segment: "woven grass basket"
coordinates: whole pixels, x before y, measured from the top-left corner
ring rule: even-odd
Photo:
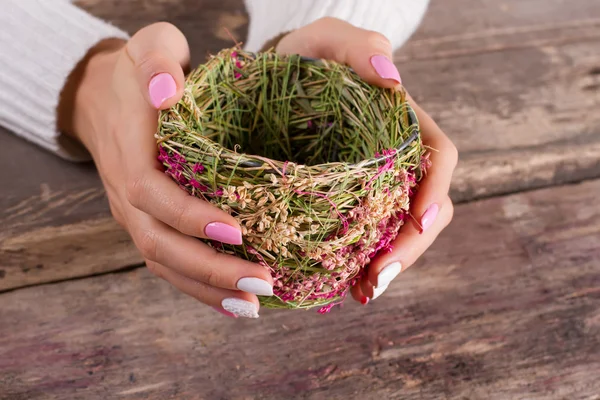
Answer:
[[[260,297],[261,305],[272,308],[318,308],[323,314],[343,300],[350,288],[363,273],[365,267],[378,252],[390,250],[390,244],[408,216],[410,201],[427,166],[426,150],[421,141],[416,115],[407,102],[405,90],[382,89],[365,83],[348,67],[329,61],[308,59],[296,55],[280,56],[271,51],[259,54],[249,53],[236,48],[221,51],[191,73],[187,79],[183,100],[160,114],[158,134],[159,158],[168,174],[188,193],[210,202],[233,215],[241,223],[244,242],[240,247],[206,241],[217,249],[259,263],[270,271],[274,279],[274,297]]]

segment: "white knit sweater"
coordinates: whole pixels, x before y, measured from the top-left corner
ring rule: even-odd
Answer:
[[[3,0],[0,14],[0,124],[27,139],[66,158],[74,160],[87,158],[85,152],[64,145],[56,128],[56,110],[60,93],[68,76],[78,61],[82,59],[90,48],[103,39],[114,37],[127,38],[127,34],[119,29],[86,13],[66,0]],[[249,32],[245,47],[255,52],[267,41],[280,33],[296,29],[324,16],[341,18],[357,26],[381,32],[391,40],[395,48],[400,47],[416,29],[430,0],[245,0],[250,19]]]

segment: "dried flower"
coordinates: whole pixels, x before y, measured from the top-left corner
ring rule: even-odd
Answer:
[[[374,87],[362,81],[347,67],[328,61],[314,62],[295,56],[280,56],[273,53],[254,55],[236,48],[222,51],[189,75],[183,99],[171,109],[161,112],[158,135],[159,159],[168,174],[189,193],[207,200],[234,216],[242,226],[243,246],[212,246],[221,251],[246,258],[266,268],[273,276],[275,296],[260,299],[265,307],[305,308],[318,307],[320,313],[327,313],[344,299],[351,287],[364,274],[364,268],[379,252],[390,251],[392,243],[406,219],[411,198],[430,163],[418,133],[418,124],[402,90],[394,91]],[[270,93],[267,101],[263,93]]]

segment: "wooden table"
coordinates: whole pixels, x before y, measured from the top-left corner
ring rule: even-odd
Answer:
[[[454,221],[416,266],[401,275],[384,296],[365,307],[350,302],[325,317],[315,313],[263,310],[259,320],[231,320],[220,316],[147,273],[127,234],[112,221],[100,182],[92,165],[70,165],[1,130],[2,155],[0,164],[0,399],[494,399],[600,399],[600,14],[598,0],[433,0],[421,29],[395,57],[410,92],[454,140],[462,156],[451,190],[457,205]],[[231,45],[223,27],[244,38],[247,20],[241,0],[84,0],[79,5],[132,32],[158,18],[174,22],[187,34],[197,64],[209,52]]]

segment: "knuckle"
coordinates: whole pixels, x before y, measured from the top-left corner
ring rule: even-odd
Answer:
[[[154,49],[149,49],[143,53],[143,55],[139,58],[137,63],[136,68],[142,76],[150,76],[154,75],[158,71],[163,70],[166,63],[162,54],[158,50]]]
[[[127,182],[126,187],[126,197],[130,204],[135,207],[139,209],[143,203],[143,199],[145,198],[148,191],[148,184],[147,179],[143,175],[139,175],[132,178]]]
[[[191,214],[192,214],[190,201],[185,201],[180,204],[174,209],[174,214],[173,227],[180,232],[188,234],[188,233],[195,234],[195,232],[191,233],[189,229],[187,229],[188,221],[192,221]]]
[[[212,266],[208,265],[207,267],[202,269],[199,273],[198,280],[210,286],[215,287],[222,287],[221,277],[217,270]]]
[[[153,261],[157,261],[157,252],[158,240],[157,236],[155,232],[151,230],[144,230],[136,235],[134,241],[136,245],[144,258]]]
[[[391,49],[392,46],[390,40],[384,35],[378,32],[374,31],[368,31],[366,35],[366,40],[369,45],[376,48],[380,48]]]
[[[211,267],[205,269],[202,273],[202,281],[211,286],[219,286],[215,283],[218,281],[216,271]]]
[[[223,278],[217,266],[225,264],[224,260],[222,260],[223,254],[219,253],[213,249],[211,254],[207,258],[206,267],[201,269],[200,273],[199,280],[205,283],[210,286],[217,287],[224,287]]]

